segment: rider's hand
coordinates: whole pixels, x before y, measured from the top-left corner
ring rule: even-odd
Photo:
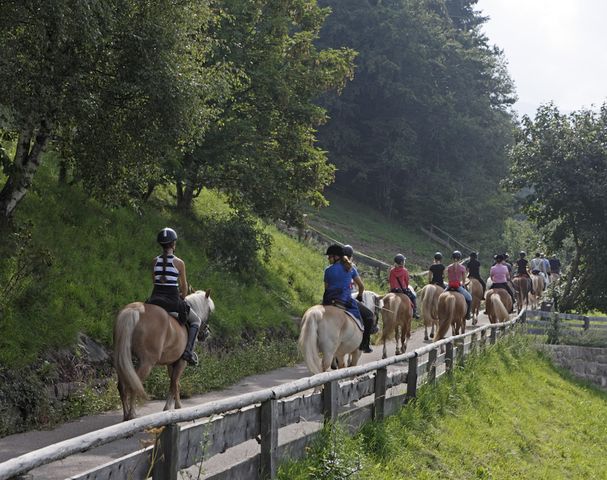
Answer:
[[[362,294],[358,294],[356,298],[357,300],[357,301],[361,302],[363,301],[363,297]]]

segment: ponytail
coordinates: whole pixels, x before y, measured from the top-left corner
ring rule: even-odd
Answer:
[[[349,258],[344,256],[344,257],[341,258],[341,261],[344,266],[346,270],[346,271],[350,271],[353,267],[353,263],[352,262]]]

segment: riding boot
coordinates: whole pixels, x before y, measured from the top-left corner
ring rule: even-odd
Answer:
[[[360,350],[364,353],[372,353],[373,351],[370,346],[370,332],[365,329],[363,333],[362,341],[359,347],[359,351]]]
[[[471,301],[466,300],[467,308],[466,316],[466,320],[469,320],[471,316]]]
[[[188,338],[186,348],[181,358],[185,360],[190,365],[194,366],[198,364],[198,357],[194,349],[194,344],[196,340],[199,328],[199,325],[189,325],[188,332]]]

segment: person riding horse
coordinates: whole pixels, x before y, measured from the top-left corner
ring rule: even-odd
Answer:
[[[512,299],[512,304],[516,303],[515,302],[515,297],[513,292],[508,284],[508,282],[510,275],[508,268],[504,263],[504,255],[498,254],[496,257],[496,264],[490,268],[490,275],[492,282],[492,289],[500,288],[504,289],[508,292]]]
[[[429,267],[428,278],[429,284],[437,285],[445,289],[444,276],[445,267],[442,262],[442,254],[439,252],[435,252],[434,257],[433,264]]]
[[[517,271],[516,269],[515,277],[523,277],[527,279],[528,287],[528,291],[533,294],[533,286],[531,278],[529,274],[528,267],[529,262],[526,259],[526,251],[520,251],[519,258],[516,263]]]
[[[409,286],[409,274],[404,265],[406,258],[405,256],[399,253],[394,258],[395,265],[390,269],[389,276],[390,293],[401,293],[406,295],[411,301],[413,308],[413,314],[414,318],[418,318],[416,296]]]
[[[486,287],[486,285],[480,274],[480,263],[478,260],[478,256],[477,252],[471,252],[469,255],[470,259],[466,263],[466,267],[468,274],[468,278],[474,278],[478,280],[482,287],[482,295],[484,298]]]
[[[462,265],[460,263],[462,256],[461,252],[456,250],[452,254],[453,263],[447,267],[448,286],[447,290],[455,291],[460,293],[464,296],[467,306],[466,319],[470,319],[470,315],[472,298],[471,294],[463,286],[465,280],[466,272],[466,268]]]
[[[178,237],[174,229],[170,228],[164,228],[157,234],[157,241],[164,251],[154,259],[152,272],[153,288],[152,294],[146,303],[160,306],[168,312],[177,312],[180,324],[187,325],[188,335],[186,347],[182,357],[189,365],[198,365],[198,355],[193,351],[196,338],[201,325],[201,320],[196,313],[185,300],[188,290],[185,262],[174,254]]]
[[[325,255],[327,256],[330,264],[324,271],[324,280],[325,290],[323,296],[322,305],[330,305],[337,306],[344,309],[362,322],[364,326],[364,330],[361,343],[359,349],[366,353],[371,353],[370,342],[370,337],[373,326],[373,320],[364,322],[360,312],[357,300],[362,301],[362,296],[365,288],[357,270],[350,261],[344,254],[344,249],[340,245],[334,244],[328,247]],[[358,295],[356,300],[351,297],[351,285],[353,282],[358,288]]]

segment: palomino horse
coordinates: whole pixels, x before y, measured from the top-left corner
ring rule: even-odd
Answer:
[[[487,290],[485,302],[487,314],[491,323],[501,323],[507,321],[509,318],[509,312],[512,307],[512,300],[510,294],[505,289],[499,288],[494,289]]]
[[[513,281],[514,286],[517,300],[518,312],[520,313],[524,308],[528,308],[529,302],[529,279],[525,276],[516,276]]]
[[[387,349],[386,342],[394,331],[396,345],[395,354],[397,355],[406,352],[407,342],[411,335],[411,325],[413,313],[411,301],[406,294],[396,293],[389,293],[383,297],[383,311],[382,315],[383,321],[381,340],[383,344],[383,351],[382,358],[387,358]]]
[[[170,388],[164,408],[168,410],[173,402],[176,409],[181,407],[179,387],[179,380],[186,366],[186,361],[181,358],[187,343],[187,336],[186,328],[159,306],[137,302],[125,306],[119,313],[114,323],[114,363],[118,378],[118,388],[123,408],[123,419],[129,420],[135,417],[135,403],[138,398],[146,398],[147,396],[142,383],[155,365],[167,365],[170,382]],[[187,296],[186,300],[202,320],[203,326],[198,333],[198,339],[202,340],[205,334],[204,325],[215,308],[209,291],[197,291]],[[136,371],[132,361],[132,354],[138,358],[138,366]]]
[[[478,322],[478,318],[481,302],[483,298],[483,289],[481,283],[476,278],[468,277],[468,289],[472,297],[471,307],[472,325],[476,325]]]
[[[438,329],[438,301],[439,295],[445,290],[438,285],[433,284],[429,284],[424,286],[419,295],[419,302],[421,309],[421,314],[424,324],[425,329],[424,340],[428,341],[429,339],[434,337],[435,332],[435,328]],[[431,331],[428,335],[428,327],[431,327]]]
[[[307,310],[302,317],[300,333],[298,343],[299,349],[309,370],[314,374],[326,371],[330,368],[334,356],[340,369],[346,366],[346,355],[350,356],[348,366],[356,365],[361,354],[359,349],[362,339],[362,332],[356,323],[343,309],[333,306],[315,305]]]
[[[444,338],[449,328],[453,327],[454,336],[460,333],[465,333],[465,329],[467,305],[464,297],[460,292],[446,290],[439,296],[438,305],[439,328],[434,339],[435,342]]]
[[[544,287],[544,281],[542,276],[538,275],[532,273],[531,276],[533,288],[534,293],[530,295],[531,308],[535,309],[539,308],[539,304],[543,293]]]

